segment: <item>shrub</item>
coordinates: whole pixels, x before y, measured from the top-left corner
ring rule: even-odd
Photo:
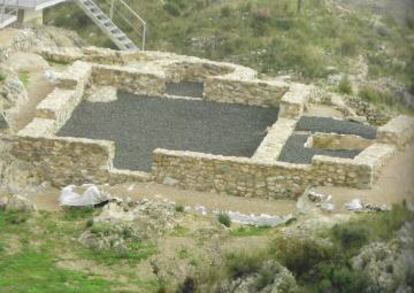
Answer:
[[[235,279],[251,274],[259,272],[262,265],[262,263],[266,256],[266,254],[262,253],[253,253],[241,252],[243,253],[231,254],[227,255],[225,264],[226,268],[225,269],[227,273],[230,278]]]
[[[359,91],[359,96],[364,100],[374,104],[385,104],[389,105],[396,104],[395,100],[392,97],[389,92],[385,91],[381,91],[370,86],[363,86]]]
[[[347,56],[353,57],[354,56],[358,53],[358,42],[355,35],[352,35],[348,34],[344,36],[343,36],[341,40],[340,47],[340,51],[342,55]]]
[[[220,212],[217,216],[217,218],[218,222],[222,224],[227,227],[230,227],[232,223],[231,224],[231,220],[228,214],[223,212]]]
[[[332,262],[320,264],[315,271],[317,271],[311,278],[309,281],[311,283],[316,283],[317,292],[365,292],[369,285],[368,278],[363,272],[357,271],[352,270],[346,263],[340,261],[335,263]],[[317,280],[317,282],[313,281]]]
[[[184,211],[184,206],[182,205],[176,205],[175,207],[175,211],[179,213],[183,213]]]
[[[225,6],[221,8],[220,13],[222,17],[226,17],[225,18],[230,16],[231,14],[231,8],[229,6]]]
[[[4,73],[0,72],[0,81],[4,81],[6,79],[6,75]]]
[[[344,94],[351,95],[353,92],[352,85],[347,75],[344,75],[340,81],[338,88],[339,92]]]
[[[308,239],[301,239],[294,237],[278,237],[275,241],[275,245],[273,248],[276,258],[279,262],[290,270],[295,276],[300,277],[307,273],[316,265],[333,257],[335,252],[334,249],[323,245],[314,240]]]
[[[349,250],[358,249],[362,247],[363,245],[367,244],[370,237],[369,234],[369,230],[364,226],[360,225],[360,223],[350,223],[346,225],[335,225],[332,229],[332,233],[333,237],[344,249]]]
[[[177,17],[181,15],[181,13],[180,9],[177,5],[173,3],[168,2],[164,4],[164,9],[171,15]]]

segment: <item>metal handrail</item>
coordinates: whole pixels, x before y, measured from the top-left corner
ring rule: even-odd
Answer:
[[[109,17],[117,26],[123,27],[127,26],[127,29],[132,30],[137,36],[138,34],[138,39],[141,39],[141,49],[145,51],[146,39],[146,34],[147,24],[140,15],[123,0],[96,0],[95,2]],[[135,19],[137,23],[133,23]],[[136,40],[136,37],[132,38]]]

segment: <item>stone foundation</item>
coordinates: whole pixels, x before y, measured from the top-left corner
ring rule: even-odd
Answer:
[[[57,186],[87,183],[117,183],[131,181],[153,181],[186,189],[215,192],[246,197],[277,198],[295,198],[310,186],[327,185],[360,188],[370,188],[387,160],[394,154],[397,148],[409,142],[413,137],[413,118],[399,117],[378,130],[378,140],[366,145],[358,138],[358,146],[365,149],[353,159],[345,159],[323,156],[315,156],[310,164],[291,164],[277,161],[282,148],[292,133],[309,100],[311,87],[272,80],[258,80],[254,70],[232,64],[213,62],[197,58],[157,52],[124,52],[89,48],[72,50],[43,50],[42,54],[55,61],[64,62],[74,62],[67,70],[57,75],[57,89],[38,105],[35,119],[24,129],[14,136],[0,136],[0,151],[10,162],[0,166],[0,180],[7,181],[17,173],[15,168],[24,168],[24,178],[37,182],[48,181]],[[158,149],[154,151],[151,173],[114,169],[112,165],[115,149],[113,142],[75,138],[58,138],[53,136],[66,121],[83,97],[86,90],[96,87],[116,87],[121,90],[141,95],[166,97],[166,83],[179,81],[201,82],[204,86],[203,99],[226,103],[279,107],[279,120],[268,130],[268,134],[251,158],[219,156],[201,153]],[[343,146],[348,137],[337,135],[330,147]],[[89,62],[99,62],[107,65],[100,65]],[[320,135],[313,139],[323,139]]]

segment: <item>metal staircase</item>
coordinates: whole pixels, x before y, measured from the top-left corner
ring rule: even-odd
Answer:
[[[123,0],[73,0],[91,19],[113,42],[120,50],[130,50],[145,49],[146,30],[146,22]],[[72,0],[0,0],[0,29],[5,27],[16,21],[19,9],[40,10],[57,4],[63,2],[68,2]]]
[[[18,9],[7,5],[10,1],[2,0],[3,1],[0,0],[0,29],[5,27],[17,21],[18,17]]]
[[[95,23],[115,44],[120,50],[136,50],[140,47],[131,40],[130,36],[134,39],[141,40],[140,49],[145,50],[145,45],[146,23],[127,3],[122,0],[76,0],[76,2],[83,10]]]

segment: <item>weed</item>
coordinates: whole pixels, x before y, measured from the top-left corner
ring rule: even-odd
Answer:
[[[352,95],[353,93],[352,85],[347,75],[344,75],[341,79],[339,84],[338,87],[338,91],[341,93],[349,95]]]
[[[230,216],[227,213],[221,212],[217,215],[217,218],[218,222],[227,227],[230,227],[232,223],[231,220]]]
[[[30,77],[30,76],[28,71],[22,71],[20,72],[19,73],[19,78],[22,83],[26,88],[29,83]]]
[[[184,211],[184,206],[182,205],[176,205],[175,207],[175,211],[179,213],[183,213]]]

